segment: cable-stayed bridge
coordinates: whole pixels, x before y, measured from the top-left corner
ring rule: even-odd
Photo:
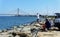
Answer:
[[[10,15],[13,16],[11,15],[16,16],[22,16],[20,15],[27,16],[25,15],[29,16],[30,14],[25,12],[22,10],[18,8],[16,10],[12,10],[8,12],[6,13],[8,14],[0,14],[1,15]]]

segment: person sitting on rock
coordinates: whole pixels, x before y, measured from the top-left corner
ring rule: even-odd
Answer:
[[[47,30],[49,30],[51,27],[51,25],[49,21],[48,20],[47,18],[45,24]]]

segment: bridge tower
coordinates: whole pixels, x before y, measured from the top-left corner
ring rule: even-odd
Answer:
[[[17,8],[17,16],[21,15],[19,13],[19,8]]]

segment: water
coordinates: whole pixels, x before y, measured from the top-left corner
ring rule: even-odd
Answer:
[[[29,23],[36,20],[37,18],[38,17],[33,17],[29,16],[31,17],[27,16],[0,16],[0,29],[4,29],[9,28],[15,25],[21,25],[19,24]]]
[[[26,23],[31,22],[37,19],[36,17],[23,16],[0,16],[0,29],[3,29],[8,28],[15,25],[18,25]]]

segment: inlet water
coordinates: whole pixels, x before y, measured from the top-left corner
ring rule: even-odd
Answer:
[[[29,16],[0,16],[0,29],[3,29],[8,28],[15,25],[18,25],[31,22],[36,20],[38,18],[36,17],[35,17],[31,16],[33,17]]]

